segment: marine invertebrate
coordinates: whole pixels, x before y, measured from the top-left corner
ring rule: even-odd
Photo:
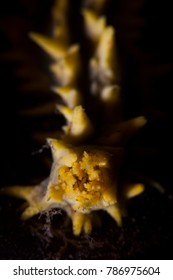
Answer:
[[[61,139],[52,139],[48,138],[47,141],[52,151],[53,162],[50,177],[43,182],[36,186],[23,187],[19,186],[8,188],[8,193],[25,199],[29,205],[22,214],[22,218],[26,219],[55,207],[61,208],[65,210],[72,220],[74,234],[78,235],[83,231],[88,234],[91,232],[95,217],[94,211],[101,209],[105,210],[114,218],[118,225],[122,223],[121,218],[122,214],[118,199],[118,176],[123,156],[123,147],[127,140],[140,128],[146,123],[145,117],[139,117],[129,120],[123,120],[121,109],[121,91],[116,50],[115,31],[112,26],[107,26],[105,16],[99,16],[105,1],[86,1],[83,9],[84,27],[86,31],[86,35],[92,47],[92,53],[88,63],[90,86],[91,101],[98,103],[98,108],[94,108],[96,115],[101,111],[100,121],[98,122],[91,118],[88,112],[93,108],[85,108],[87,96],[82,93],[82,87],[80,83],[82,69],[81,62],[80,45],[71,43],[68,21],[68,17],[69,1],[60,0],[55,2],[52,13],[53,21],[53,28],[52,37],[48,37],[31,32],[30,37],[48,53],[53,61],[50,66],[50,70],[53,74],[56,81],[53,91],[62,98],[62,104],[56,106],[66,120]],[[139,194],[144,190],[144,185],[140,182],[136,184],[127,184],[122,191],[122,196],[129,198]]]

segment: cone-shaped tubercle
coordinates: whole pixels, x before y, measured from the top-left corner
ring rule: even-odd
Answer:
[[[106,26],[106,18],[104,17],[100,17],[97,15],[92,11],[88,9],[84,9],[82,13],[83,15],[85,26],[87,36],[88,36],[93,43],[97,43],[98,42],[100,38],[102,33],[104,30]]]
[[[58,43],[57,40],[48,37],[37,33],[32,32],[30,33],[29,34],[30,38],[36,43],[45,51],[50,55],[53,59],[58,60],[65,56],[66,52],[67,52],[67,48],[61,44]]]
[[[52,156],[55,163],[56,163],[60,166],[62,165],[71,166],[72,163],[77,160],[77,156],[73,149],[62,141],[60,140],[48,138],[47,141],[50,147],[52,152]]]
[[[65,86],[67,87],[53,87],[52,90],[62,98],[64,102],[69,108],[73,108],[78,105],[81,104],[81,95],[78,89],[71,87]]]
[[[53,73],[61,86],[72,86],[76,85],[79,73],[80,67],[80,62],[79,45],[72,45],[68,50],[65,56],[61,59],[55,63],[53,63],[50,67],[50,69]]]
[[[72,120],[70,128],[70,136],[75,139],[78,140],[84,139],[91,135],[93,131],[93,127],[90,120],[87,115],[82,106],[76,106],[73,110]]]

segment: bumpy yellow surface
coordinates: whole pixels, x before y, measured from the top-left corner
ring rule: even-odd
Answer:
[[[119,158],[119,149],[117,155],[117,150],[101,147],[101,149],[95,148],[90,146],[86,147],[73,147],[65,144],[61,141],[53,139],[48,139],[48,142],[51,148],[54,161],[49,180],[34,187],[16,187],[8,188],[8,193],[25,199],[28,201],[29,205],[23,213],[21,218],[27,219],[37,214],[51,209],[56,207],[64,209],[71,218],[73,225],[73,231],[76,236],[83,231],[88,234],[91,232],[93,222],[95,225],[96,221],[92,211],[99,210],[104,210],[108,212],[117,223],[120,226],[122,222],[121,212],[117,200],[117,183],[115,174],[112,174],[114,166],[116,169],[113,173],[116,173],[119,168],[116,164],[112,166],[113,160],[118,156]],[[138,195],[144,190],[144,186],[140,183],[135,185],[128,185],[125,195],[128,198]],[[42,191],[44,187],[47,191]]]
[[[74,161],[71,161],[71,151],[69,151],[69,162],[67,155],[65,164],[60,165],[55,163],[48,189],[47,196],[49,202],[57,202],[60,207],[68,208],[68,213],[72,218],[73,224],[75,218],[75,226],[74,233],[76,234],[81,232],[83,224],[82,220],[87,218],[89,224],[89,215],[93,210],[104,209],[110,211],[109,207],[114,205],[114,214],[112,214],[119,225],[121,222],[121,216],[118,210],[116,194],[116,184],[110,181],[109,155],[107,152],[92,150],[88,152],[80,148],[76,152],[76,159],[74,156]],[[76,229],[76,215],[80,217],[79,221],[79,225],[80,230]],[[85,227],[84,231],[87,233],[89,232]],[[90,223],[90,230],[92,227]],[[53,141],[55,145],[55,140],[53,140]]]

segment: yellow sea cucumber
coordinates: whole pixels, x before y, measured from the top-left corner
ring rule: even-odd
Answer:
[[[74,234],[79,235],[82,231],[87,234],[91,233],[92,227],[95,222],[93,213],[97,210],[105,210],[116,222],[120,226],[122,223],[122,213],[117,194],[119,170],[123,159],[123,148],[128,139],[133,136],[136,131],[146,124],[146,119],[143,117],[137,117],[133,119],[124,121],[122,117],[121,109],[121,87],[119,83],[119,76],[116,50],[115,31],[114,27],[107,26],[105,17],[100,14],[106,1],[84,1],[84,8],[82,9],[84,29],[86,32],[86,36],[93,46],[93,53],[88,64],[90,80],[90,84],[91,94],[94,95],[102,109],[101,121],[103,122],[103,129],[98,130],[83,106],[83,101],[84,97],[79,86],[79,78],[82,70],[81,63],[80,44],[71,44],[70,33],[68,22],[69,1],[60,0],[55,2],[52,13],[53,21],[53,31],[51,37],[44,36],[33,32],[30,35],[33,41],[43,48],[53,60],[50,66],[50,70],[56,78],[56,85],[52,86],[53,91],[61,97],[63,104],[58,104],[57,107],[59,111],[64,117],[66,121],[61,138],[57,139],[48,138],[47,141],[51,149],[52,153],[53,162],[49,178],[35,186],[14,186],[6,189],[7,193],[24,199],[28,202],[28,206],[22,214],[22,219],[27,219],[39,213],[55,208],[60,208],[64,209],[72,221]],[[127,184],[122,191],[125,198],[130,198],[139,194],[144,191],[144,186],[140,181],[136,184]]]

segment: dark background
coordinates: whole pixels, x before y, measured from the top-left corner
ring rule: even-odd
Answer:
[[[128,202],[128,217],[124,218],[123,229],[118,229],[112,219],[105,213],[100,210],[100,215],[103,221],[103,227],[95,229],[90,237],[84,236],[76,238],[72,235],[70,222],[66,218],[65,214],[35,217],[25,223],[20,221],[21,201],[17,199],[3,196],[0,197],[0,259],[173,259],[172,225],[173,217],[172,158],[172,117],[173,69],[173,45],[172,41],[173,27],[173,20],[169,1],[164,1],[126,0],[109,1],[110,2],[105,12],[108,17],[108,22],[116,27],[117,43],[121,61],[122,79],[122,93],[124,97],[124,116],[129,117],[141,115],[145,115],[148,120],[147,126],[126,146],[124,165],[124,173],[144,174],[148,178],[158,181],[165,188],[165,193],[161,194],[155,189],[148,187],[144,194]],[[0,179],[1,188],[11,185],[24,185],[36,183],[48,176],[50,164],[50,151],[45,147],[39,152],[45,143],[45,137],[50,136],[60,127],[63,122],[62,118],[55,112],[55,96],[50,92],[49,87],[52,81],[47,68],[47,56],[28,39],[28,32],[35,31],[47,34],[50,29],[50,7],[54,1],[28,0],[21,0],[15,1],[1,1],[0,17],[1,46],[1,100],[0,121],[1,135],[0,156],[1,160]],[[80,1],[72,1],[71,17],[74,21],[73,33],[76,38],[80,28],[75,16],[77,14],[76,7]],[[43,108],[40,113],[37,108]],[[49,104],[48,108],[43,105]]]

